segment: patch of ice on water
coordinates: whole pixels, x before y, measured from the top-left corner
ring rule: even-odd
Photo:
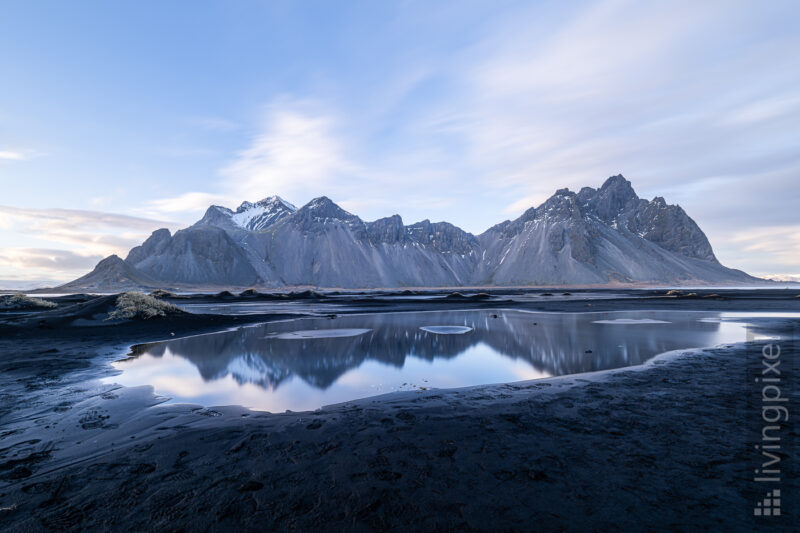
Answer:
[[[672,322],[667,321],[652,319],[645,318],[641,319],[637,319],[619,318],[621,319],[605,320],[600,320],[594,321],[591,323],[604,324],[630,324],[628,325],[637,324],[667,324]]]
[[[461,326],[424,326],[419,328],[424,331],[436,334],[462,334],[467,333],[473,330],[473,327]]]
[[[362,335],[372,330],[370,329],[353,329],[331,329],[309,330],[301,330],[277,334],[270,338],[285,339],[317,339],[325,338],[352,337]]]

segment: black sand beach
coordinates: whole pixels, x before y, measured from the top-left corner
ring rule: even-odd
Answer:
[[[780,345],[783,393],[792,412],[800,393],[796,369],[800,339],[800,319],[754,319],[749,342],[665,354],[644,365],[598,373],[461,389],[402,392],[329,406],[313,412],[272,414],[231,407],[164,405],[149,387],[126,388],[95,381],[114,372],[108,363],[125,355],[134,344],[290,317],[296,314],[226,315],[184,315],[112,325],[70,326],[91,300],[72,295],[57,310],[5,318],[0,329],[0,528],[10,531],[67,530],[173,530],[255,530],[346,531],[402,530],[600,531],[619,530],[682,531],[796,531],[798,425],[792,415],[782,429],[783,454],[779,486],[785,494],[781,517],[754,517],[753,508],[768,486],[754,481],[753,471],[764,462],[753,447],[761,437],[761,388],[753,386],[767,344]],[[751,312],[800,312],[797,290],[685,290],[681,296],[665,296],[665,291],[613,291],[618,297],[602,299],[539,291],[532,299],[512,290],[487,296],[407,294],[402,301],[384,293],[336,295],[337,313],[410,310],[507,308],[554,312],[679,309]],[[306,294],[299,298],[323,314],[332,297]],[[238,302],[243,297],[187,297],[196,302]]]

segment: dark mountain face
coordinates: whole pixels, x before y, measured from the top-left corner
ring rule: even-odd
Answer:
[[[241,246],[223,229],[211,225],[201,226],[196,225],[177,232],[171,238],[167,230],[157,230],[142,246],[132,249],[125,263],[153,279],[174,284],[207,285],[230,285],[245,286],[259,283],[260,279]]]
[[[61,287],[68,289],[72,288],[85,290],[114,291],[121,291],[140,288],[155,288],[161,285],[161,282],[136,269],[116,255],[111,255],[98,263],[93,271]]]
[[[667,205],[663,198],[647,201],[638,197],[629,182],[621,176],[612,176],[598,189],[584,187],[578,194],[562,188],[537,209],[531,208],[518,219],[495,226],[479,237],[486,258],[479,267],[478,278],[497,284],[558,284],[628,282],[663,283],[746,283],[755,279],[741,272],[725,268],[717,262],[709,242],[698,226],[679,206]]]
[[[446,222],[423,221],[407,226],[398,215],[367,222],[339,207],[327,197],[317,198],[298,209],[276,196],[253,203],[243,202],[236,211],[213,205],[197,223],[172,235],[165,229],[156,231],[142,245],[132,249],[124,262],[133,278],[139,275],[161,284],[186,285],[264,286],[311,285],[326,287],[381,287],[487,285],[645,283],[749,283],[757,279],[719,264],[705,235],[681,207],[667,204],[663,198],[640,199],[624,176],[612,176],[598,190],[586,186],[577,193],[562,188],[540,206],[529,209],[515,220],[498,224],[477,237]],[[102,283],[88,274],[81,283]]]

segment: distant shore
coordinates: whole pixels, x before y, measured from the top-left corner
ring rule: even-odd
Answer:
[[[74,294],[79,293],[114,294],[130,290],[143,291],[163,290],[183,294],[211,294],[227,291],[233,293],[248,291],[283,294],[311,291],[323,293],[337,292],[354,294],[379,292],[394,293],[406,291],[427,292],[508,292],[531,291],[608,290],[690,290],[729,289],[752,290],[781,288],[800,289],[800,281],[780,281],[764,279],[759,282],[750,284],[732,283],[723,284],[686,282],[681,284],[658,284],[639,282],[628,283],[612,282],[600,284],[544,285],[471,285],[437,286],[369,287],[325,287],[310,285],[282,286],[244,286],[212,285],[204,286],[192,285],[128,286],[121,286],[117,288],[82,286],[66,287],[58,286],[23,289],[17,287],[4,288],[0,286],[0,293],[20,292],[30,294]]]

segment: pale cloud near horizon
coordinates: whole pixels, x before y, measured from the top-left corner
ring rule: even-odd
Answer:
[[[0,278],[10,278],[18,270],[24,268],[32,278],[41,277],[66,280],[84,273],[102,258],[114,254],[124,257],[130,248],[139,244],[153,231],[162,227],[177,229],[180,225],[173,222],[88,210],[20,208],[0,205],[0,264]]]
[[[733,249],[729,253],[736,254],[739,267],[753,274],[763,276],[783,276],[798,275],[797,267],[800,256],[800,223],[791,225],[769,226],[747,229],[732,229],[726,239]],[[771,270],[764,270],[757,260],[752,259],[768,255]]]
[[[69,250],[57,249],[22,248],[3,248],[0,252],[0,265],[14,267],[20,269],[36,269],[58,274],[65,271],[71,271],[86,272],[95,266],[104,257],[100,255],[83,255]]]
[[[0,150],[0,160],[8,160],[19,161],[27,159],[27,156],[23,152],[19,151],[10,150],[6,149],[7,150]]]

